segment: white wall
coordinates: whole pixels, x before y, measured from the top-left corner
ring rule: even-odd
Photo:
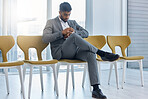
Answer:
[[[126,20],[124,19],[128,16],[125,15],[126,11],[124,10],[125,8],[125,3],[126,5],[125,1],[127,0],[121,1],[123,0],[93,0],[93,35],[106,35],[104,36],[111,35],[121,35],[126,34],[126,30],[125,30],[126,28],[125,24],[127,24]],[[111,52],[110,48],[106,45],[107,46],[103,47],[103,50]],[[119,47],[117,47],[116,50],[117,50],[116,52],[121,55],[121,52]],[[101,67],[109,69],[109,66],[105,66],[107,65]],[[124,30],[124,34],[123,32]]]
[[[103,35],[107,36],[108,35],[122,35],[121,30],[122,30],[121,27],[122,26],[121,23],[122,14],[120,13],[122,12],[121,9],[122,5],[121,7],[121,0],[94,0],[93,3],[93,35]],[[103,49],[107,51],[112,51],[107,47],[109,46],[105,46]]]
[[[94,0],[93,3],[93,35],[99,35],[97,34],[102,35],[121,35],[121,8],[122,7],[121,4],[121,0]]]

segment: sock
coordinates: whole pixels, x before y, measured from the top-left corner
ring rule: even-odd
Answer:
[[[97,90],[98,88],[99,90],[99,84],[92,85],[93,87],[93,91]]]
[[[98,49],[97,53],[95,53],[102,57],[105,55],[105,52],[101,50]]]

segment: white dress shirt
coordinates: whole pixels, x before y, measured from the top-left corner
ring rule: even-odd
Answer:
[[[67,22],[65,22],[59,17],[60,22],[62,26],[63,30],[70,27]]]

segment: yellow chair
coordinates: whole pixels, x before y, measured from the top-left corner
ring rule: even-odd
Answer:
[[[84,40],[88,41],[90,44],[91,44],[95,46],[96,48],[100,49],[104,47],[106,43],[106,41],[105,36],[90,36]],[[118,84],[118,79],[117,66],[117,62],[118,60],[112,62],[108,61],[103,61],[99,55],[98,54],[96,59],[98,64],[99,69],[98,67],[99,71],[99,80],[101,77],[100,78],[101,72],[101,70],[100,72],[101,68],[100,63],[108,63],[112,66],[109,67],[112,68],[114,64],[115,68],[116,78],[117,89],[119,89]],[[84,74],[83,78],[85,78],[86,67],[84,70]],[[84,82],[83,83],[84,85]],[[109,82],[108,83],[109,85]]]
[[[8,62],[7,57],[7,52],[14,46],[15,42],[13,37],[11,36],[0,36],[0,49],[2,53],[3,62],[1,63],[0,64],[0,69],[4,69],[5,73],[6,81],[7,88],[7,92],[9,95],[9,91],[8,76],[8,68],[16,68],[18,70],[20,79],[21,86],[22,90],[23,98],[25,99],[24,86],[22,76],[22,70],[21,69],[22,67],[21,66],[25,63],[22,61]]]
[[[123,60],[123,65],[124,63],[123,68],[123,74],[122,83],[122,87],[123,89],[123,85],[125,81],[125,77],[126,63],[129,62],[138,62],[139,64],[141,76],[141,85],[143,86],[144,85],[143,76],[143,70],[142,59],[144,59],[144,57],[142,56],[128,56],[130,57],[126,56],[125,49],[131,44],[131,40],[129,36],[107,36],[107,42],[113,53],[115,53],[115,47],[118,46],[121,48],[122,56],[123,57],[119,57]]]
[[[65,94],[67,95],[68,88],[69,74],[69,69],[71,66],[71,71],[72,79],[73,89],[74,87],[74,67],[72,66],[77,65],[84,65],[84,72],[83,76],[82,87],[84,87],[85,78],[86,72],[86,70],[88,66],[86,65],[88,65],[87,62],[80,60],[74,60],[66,59],[63,59],[59,60],[59,65],[57,67],[57,74],[58,72],[61,64],[62,65],[67,65],[67,69],[66,80],[66,89]],[[102,48],[104,46],[103,43],[99,45],[96,43],[99,43],[103,40],[101,39],[105,37],[103,36],[90,36],[87,38],[85,38],[86,42],[87,40],[91,42],[91,44],[92,44],[98,47],[98,48]],[[96,41],[95,43],[93,42]],[[91,90],[91,85],[90,88]]]
[[[84,71],[83,76],[82,87],[84,87],[85,78],[86,74],[86,69],[87,71],[88,66],[87,62],[79,60],[74,60],[66,59],[62,59],[58,61],[60,62],[60,63],[57,68],[57,72],[58,74],[59,66],[62,65],[67,65],[67,70],[66,85],[66,89],[65,93],[67,96],[68,86],[69,73],[69,69],[71,66],[72,81],[73,87],[74,89],[74,72],[73,65],[84,65]],[[87,38],[83,38],[91,44],[100,49],[106,44],[106,41],[104,36],[90,36]],[[91,87],[90,85],[90,89],[91,91]]]
[[[58,74],[58,70],[59,72],[60,65],[67,65],[67,69],[66,80],[66,89],[65,93],[67,96],[68,88],[69,74],[69,70],[71,66],[71,71],[72,79],[73,89],[74,87],[74,67],[72,66],[77,65],[84,65],[84,72],[82,84],[82,87],[84,87],[85,76],[86,72],[87,62],[80,60],[76,60],[66,59],[63,59],[59,60],[59,65],[57,67],[57,76]]]
[[[42,56],[41,54],[44,49],[49,45],[42,42],[42,36],[18,36],[17,39],[17,43],[20,48],[24,53],[25,59],[24,61],[25,63],[23,71],[24,79],[25,81],[25,77],[26,67],[29,66],[30,68],[30,74],[29,85],[28,98],[30,98],[31,92],[32,76],[33,67],[40,67],[40,72],[41,86],[42,92],[43,90],[43,83],[42,70],[42,66],[51,66],[53,70],[53,74],[55,83],[55,87],[57,95],[58,95],[58,86],[57,79],[56,70],[56,66],[58,62],[57,60],[52,60],[42,61]],[[33,61],[29,60],[29,48],[34,48],[38,51],[37,52],[38,61]]]

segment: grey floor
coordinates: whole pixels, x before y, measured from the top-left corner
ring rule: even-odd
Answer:
[[[45,73],[43,74],[44,80],[44,92],[41,92],[39,74],[34,74],[33,77],[32,91],[31,95],[31,99],[92,99],[90,90],[89,87],[88,78],[87,76],[85,86],[83,89],[81,85],[82,81],[82,71],[77,71],[79,72],[75,72],[75,87],[73,90],[71,80],[71,76],[70,74],[69,84],[68,95],[66,98],[65,93],[65,92],[66,73],[62,71],[59,75],[59,81],[58,79],[59,89],[59,96],[57,97],[53,87],[53,76],[51,72],[49,73]],[[101,88],[105,95],[107,95],[108,99],[148,99],[148,71],[144,71],[144,79],[145,83],[144,87],[141,87],[140,76],[139,70],[133,69],[127,69],[126,76],[126,82],[124,85],[124,89],[121,89],[121,85],[122,69],[120,69],[119,71],[118,69],[119,77],[119,85],[120,87],[118,91],[116,87],[115,77],[115,73],[113,71],[112,74],[111,81],[110,85],[107,84],[108,78],[109,70],[105,70],[101,71]],[[18,75],[9,75],[10,93],[9,95],[6,94],[6,90],[5,79],[4,75],[0,75],[0,99],[22,99],[22,97],[20,93],[20,85]],[[27,73],[25,84],[25,89],[26,99],[27,99],[28,91],[28,83],[29,77]]]

